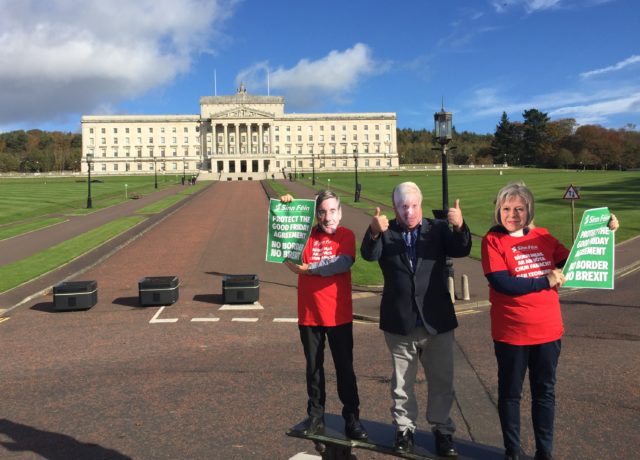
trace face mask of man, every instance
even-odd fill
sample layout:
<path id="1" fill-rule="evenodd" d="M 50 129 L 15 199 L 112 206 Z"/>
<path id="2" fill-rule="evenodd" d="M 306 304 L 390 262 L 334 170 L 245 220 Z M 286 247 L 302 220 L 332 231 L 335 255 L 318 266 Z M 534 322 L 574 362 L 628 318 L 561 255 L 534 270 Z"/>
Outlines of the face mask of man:
<path id="1" fill-rule="evenodd" d="M 342 216 L 341 211 L 335 198 L 329 198 L 321 203 L 316 211 L 318 223 L 321 229 L 325 232 L 333 235 L 337 230 Z"/>
<path id="2" fill-rule="evenodd" d="M 394 205 L 394 210 L 397 219 L 405 225 L 408 229 L 412 229 L 419 225 L 422 219 L 422 212 L 421 203 L 418 195 L 412 194 L 404 196 L 401 202 Z"/>

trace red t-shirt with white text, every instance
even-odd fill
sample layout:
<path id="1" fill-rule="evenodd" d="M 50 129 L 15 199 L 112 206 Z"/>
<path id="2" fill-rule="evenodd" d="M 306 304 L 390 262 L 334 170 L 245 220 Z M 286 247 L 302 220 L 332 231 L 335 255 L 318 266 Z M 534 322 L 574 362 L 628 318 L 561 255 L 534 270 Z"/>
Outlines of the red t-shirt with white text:
<path id="1" fill-rule="evenodd" d="M 300 325 L 311 326 L 336 326 L 352 322 L 352 307 L 351 274 L 350 270 L 346 272 L 326 277 L 315 275 L 298 275 L 298 321 Z M 312 230 L 311 234 L 303 252 L 302 263 L 316 263 L 324 259 L 342 255 L 350 255 L 355 261 L 355 236 L 352 231 L 343 227 L 338 227 L 335 234 L 327 234 L 316 226 Z"/>
<path id="2" fill-rule="evenodd" d="M 494 340 L 515 345 L 531 345 L 545 343 L 559 339 L 564 331 L 557 288 L 549 288 L 521 295 L 511 295 L 498 292 L 489 284 L 490 291 L 492 336 Z M 485 274 L 507 270 L 511 276 L 534 278 L 543 277 L 560 262 L 567 259 L 570 251 L 543 228 L 533 228 L 525 235 L 516 238 L 506 233 L 494 232 L 487 233 L 482 242 L 482 266 Z"/>

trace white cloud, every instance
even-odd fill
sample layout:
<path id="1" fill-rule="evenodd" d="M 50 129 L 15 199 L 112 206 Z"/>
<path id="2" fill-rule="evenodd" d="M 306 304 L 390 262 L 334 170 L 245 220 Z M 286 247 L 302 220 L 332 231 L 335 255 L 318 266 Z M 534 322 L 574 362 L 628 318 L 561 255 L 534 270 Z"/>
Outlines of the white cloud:
<path id="1" fill-rule="evenodd" d="M 504 112 L 508 114 L 511 121 L 520 121 L 522 112 L 527 109 L 534 108 L 548 113 L 551 119 L 574 118 L 579 125 L 588 124 L 601 124 L 605 125 L 615 116 L 640 113 L 640 87 L 624 87 L 588 92 L 573 91 L 561 92 L 556 92 L 534 96 L 528 100 L 514 101 L 500 95 L 499 91 L 493 88 L 484 88 L 476 90 L 470 104 L 472 117 L 477 118 L 490 117 L 497 118 Z"/>
<path id="2" fill-rule="evenodd" d="M 627 113 L 640 113 L 640 90 L 623 97 L 613 97 L 609 99 L 571 106 L 564 106 L 553 110 L 548 114 L 552 117 L 564 118 L 569 117 L 576 118 L 579 124 L 586 124 L 584 120 L 598 119 L 605 122 L 609 116 Z"/>
<path id="3" fill-rule="evenodd" d="M 640 55 L 632 55 L 632 56 L 611 66 L 584 72 L 579 75 L 583 78 L 589 78 L 594 76 L 617 71 L 621 70 L 631 65 L 635 64 L 640 63 Z"/>
<path id="4" fill-rule="evenodd" d="M 121 0 L 100 1 L 96 0 L 4 1 L 0 18 L 0 126 L 18 123 L 44 123 L 64 119 L 74 113 L 90 113 L 101 105 L 112 105 L 128 98 L 138 96 L 153 88 L 170 83 L 176 76 L 189 70 L 194 53 L 211 51 L 208 44 L 219 31 L 220 24 L 232 14 L 235 0 Z"/>
<path id="5" fill-rule="evenodd" d="M 343 102 L 363 78 L 386 71 L 386 65 L 375 61 L 369 48 L 366 44 L 358 43 L 351 48 L 341 51 L 334 50 L 324 57 L 314 61 L 307 59 L 302 59 L 293 67 L 288 69 L 283 67 L 270 71 L 269 79 L 271 89 L 285 94 L 289 106 L 296 109 L 312 107 L 327 97 L 338 102 Z M 266 74 L 268 67 L 268 62 L 260 62 L 240 72 L 236 78 L 236 83 L 243 81 L 253 87 L 266 87 Z"/>
<path id="6" fill-rule="evenodd" d="M 519 6 L 523 7 L 527 13 L 532 13 L 552 9 L 559 7 L 563 0 L 492 0 L 491 3 L 496 12 L 501 13 L 505 12 L 509 8 Z"/>

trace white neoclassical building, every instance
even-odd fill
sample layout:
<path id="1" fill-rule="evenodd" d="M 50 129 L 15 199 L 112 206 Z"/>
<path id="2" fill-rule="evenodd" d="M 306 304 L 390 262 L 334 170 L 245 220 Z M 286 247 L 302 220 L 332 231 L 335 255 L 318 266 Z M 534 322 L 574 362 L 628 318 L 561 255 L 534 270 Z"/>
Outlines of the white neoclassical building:
<path id="1" fill-rule="evenodd" d="M 250 95 L 241 84 L 236 94 L 229 96 L 206 96 L 200 98 L 200 115 L 136 115 L 82 116 L 83 159 L 81 171 L 86 172 L 89 164 L 93 173 L 103 175 L 152 174 L 159 172 L 170 174 L 199 174 L 201 178 L 217 180 L 257 180 L 304 172 L 347 171 L 356 169 L 369 171 L 397 169 L 396 113 L 285 114 L 284 109 L 284 97 Z"/>

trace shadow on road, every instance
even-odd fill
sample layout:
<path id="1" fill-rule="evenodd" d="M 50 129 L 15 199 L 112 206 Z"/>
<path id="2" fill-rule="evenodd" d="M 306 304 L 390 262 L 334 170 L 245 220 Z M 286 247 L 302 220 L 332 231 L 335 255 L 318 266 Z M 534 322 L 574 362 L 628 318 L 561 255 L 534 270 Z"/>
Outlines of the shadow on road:
<path id="1" fill-rule="evenodd" d="M 81 460 L 109 459 L 114 460 L 131 460 L 131 457 L 122 454 L 114 450 L 106 448 L 96 444 L 81 442 L 70 436 L 54 432 L 46 431 L 4 419 L 0 419 L 0 433 L 11 439 L 11 441 L 0 441 L 0 445 L 10 452 L 32 452 L 46 459 L 53 460 L 66 460 L 70 459 Z"/>

